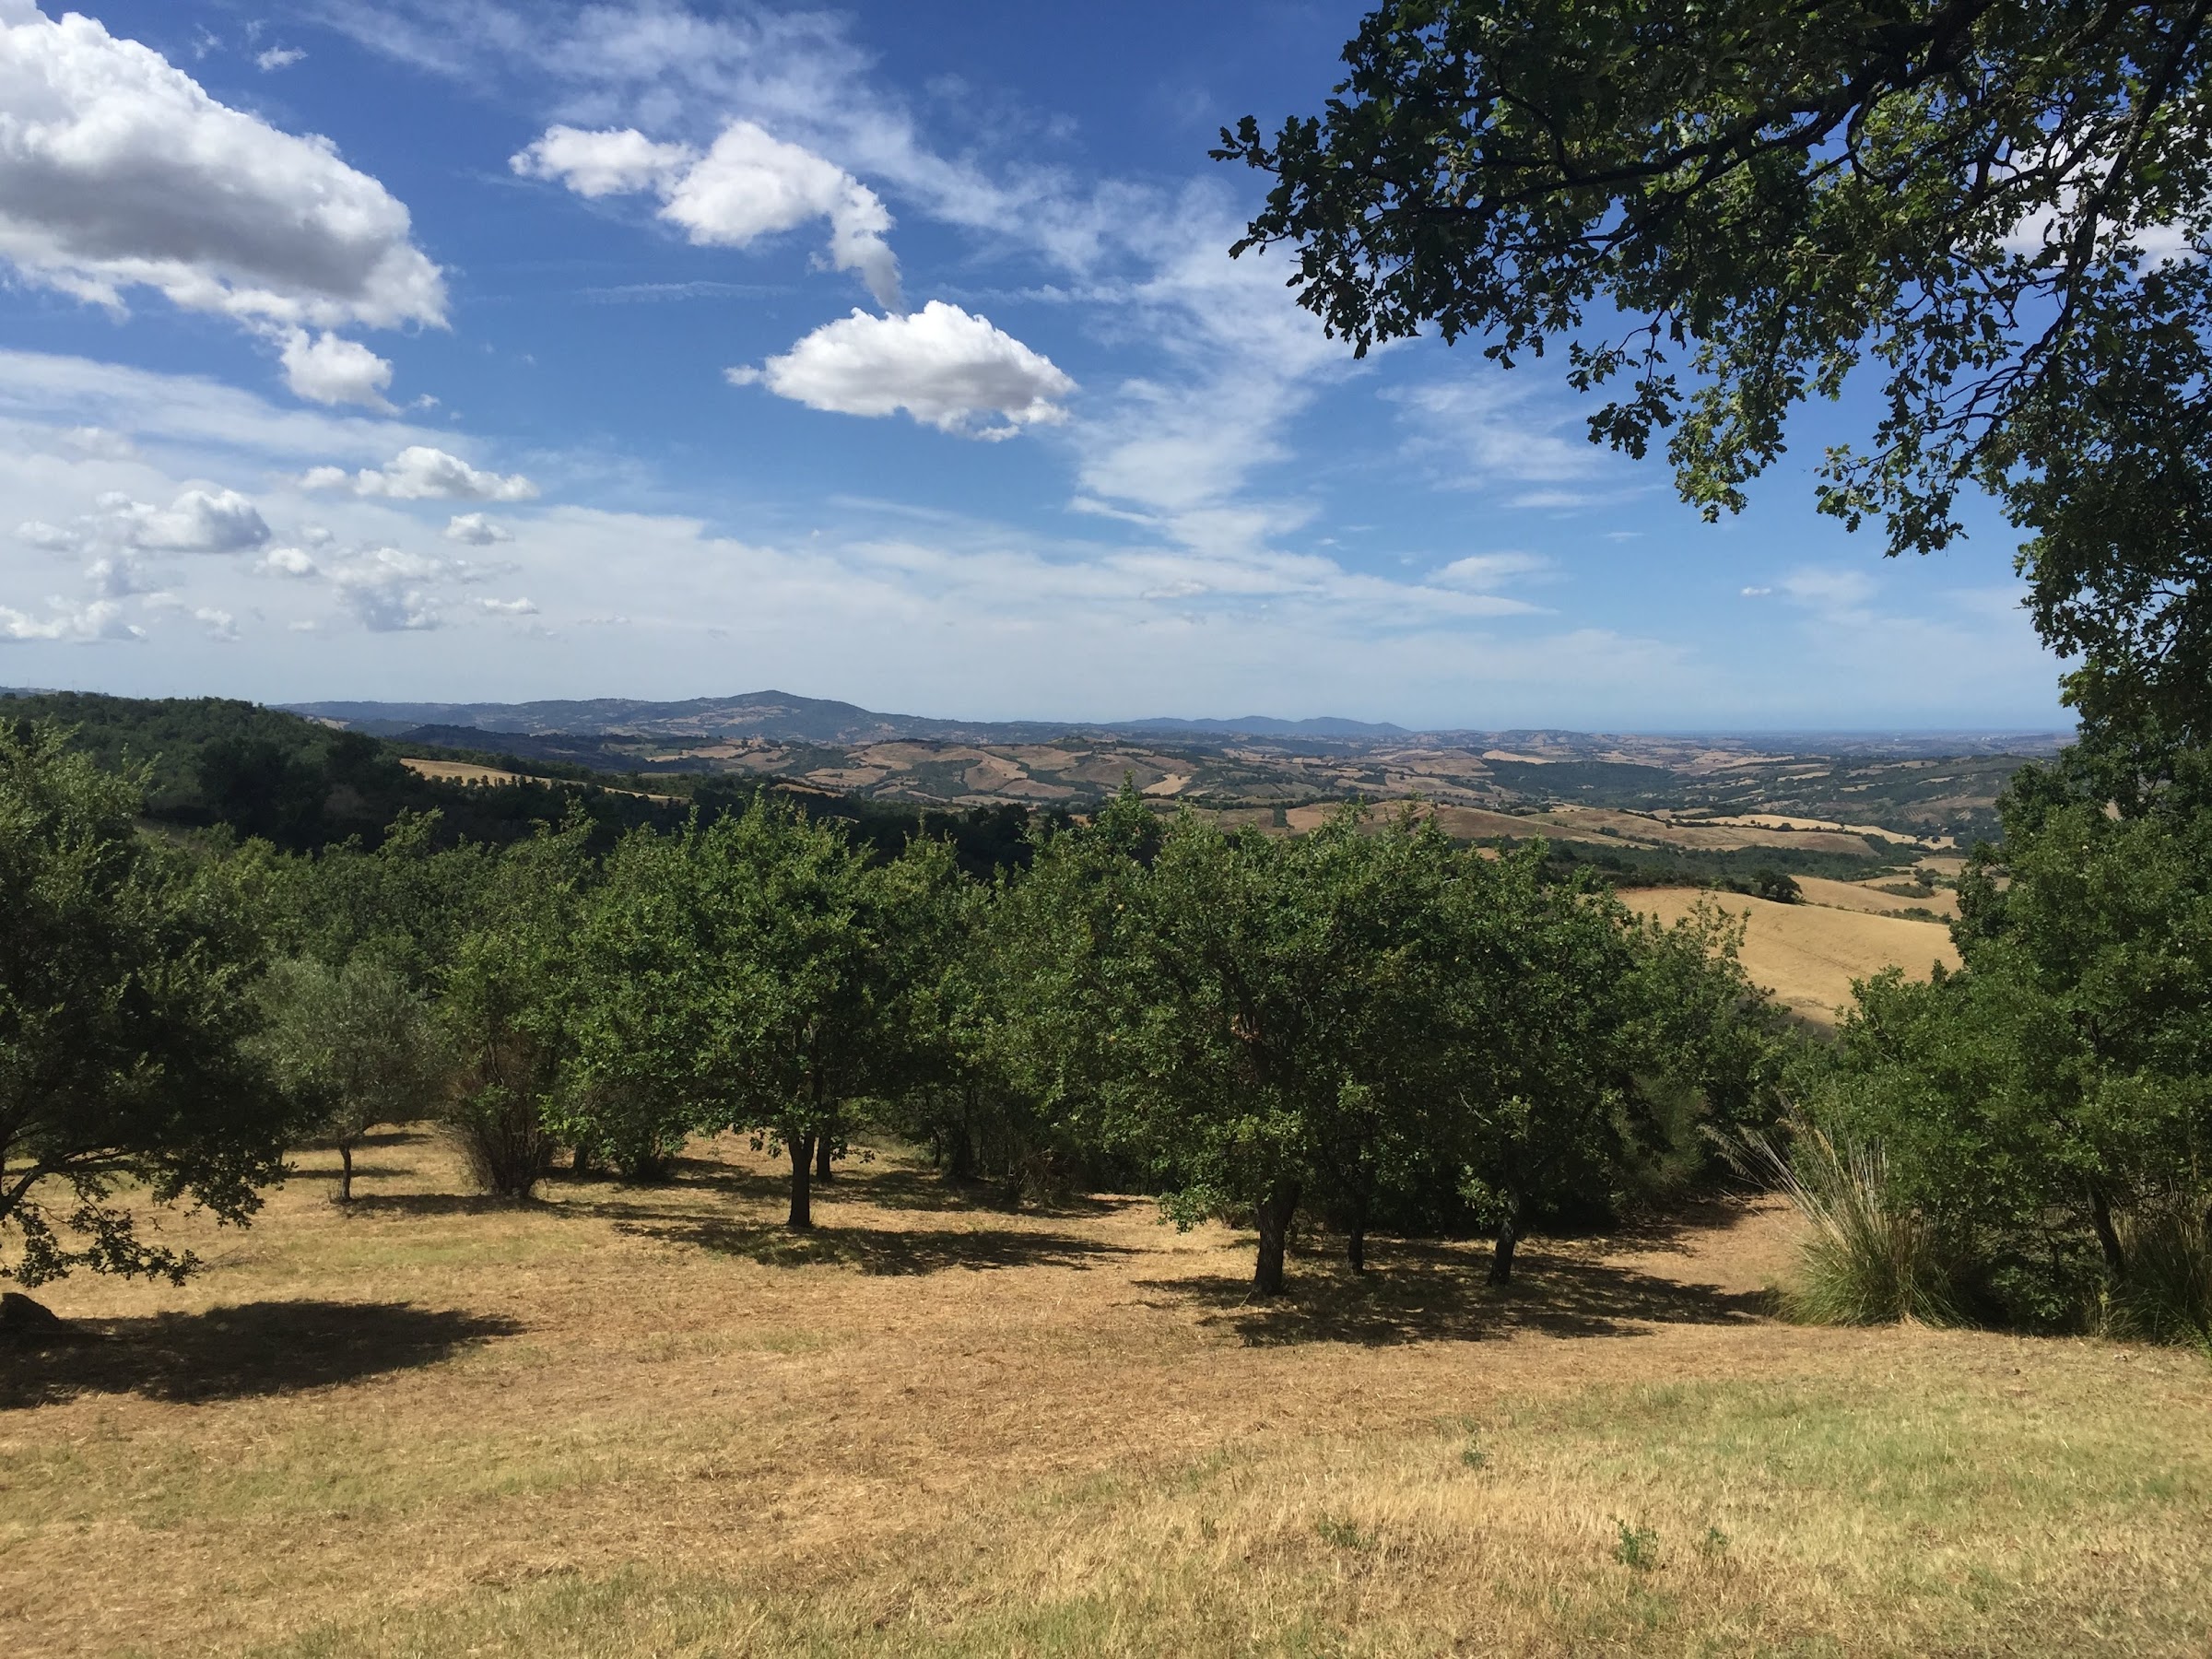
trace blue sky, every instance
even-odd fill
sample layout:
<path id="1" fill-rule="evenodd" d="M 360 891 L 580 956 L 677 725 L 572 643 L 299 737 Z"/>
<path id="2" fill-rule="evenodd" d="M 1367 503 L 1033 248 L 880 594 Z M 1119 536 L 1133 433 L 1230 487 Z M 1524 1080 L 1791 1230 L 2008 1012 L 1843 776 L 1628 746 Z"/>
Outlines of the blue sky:
<path id="1" fill-rule="evenodd" d="M 1684 730 L 2050 728 L 2057 672 L 2021 617 L 2009 533 L 1986 512 L 1958 550 L 1900 564 L 1811 512 L 1810 457 L 1853 429 L 1854 409 L 1816 409 L 1743 516 L 1709 527 L 1675 500 L 1665 472 L 1588 446 L 1580 406 L 1547 363 L 1500 372 L 1469 349 L 1413 341 L 1355 362 L 1288 299 L 1283 257 L 1227 257 L 1260 182 L 1205 157 L 1220 123 L 1317 108 L 1357 6 L 869 6 L 819 13 L 644 1 L 316 0 L 288 6 L 116 2 L 80 14 L 0 4 L 0 684 L 288 700 L 700 696 L 771 687 L 907 712 L 980 718 L 1333 713 L 1423 726 Z"/>

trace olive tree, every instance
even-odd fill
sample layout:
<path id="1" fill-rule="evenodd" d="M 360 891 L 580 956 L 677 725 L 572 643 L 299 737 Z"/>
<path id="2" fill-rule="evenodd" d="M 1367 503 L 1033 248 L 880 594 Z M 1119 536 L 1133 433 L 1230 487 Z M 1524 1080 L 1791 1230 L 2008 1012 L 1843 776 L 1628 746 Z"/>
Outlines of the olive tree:
<path id="1" fill-rule="evenodd" d="M 273 964 L 257 993 L 265 1021 L 254 1046 L 294 1108 L 297 1128 L 330 1139 L 340 1154 L 339 1202 L 351 1202 L 354 1149 L 375 1126 L 423 1116 L 437 1105 L 446 1078 L 436 1031 L 428 1008 L 394 969 L 363 954 L 335 970 L 312 958 L 287 958 Z"/>

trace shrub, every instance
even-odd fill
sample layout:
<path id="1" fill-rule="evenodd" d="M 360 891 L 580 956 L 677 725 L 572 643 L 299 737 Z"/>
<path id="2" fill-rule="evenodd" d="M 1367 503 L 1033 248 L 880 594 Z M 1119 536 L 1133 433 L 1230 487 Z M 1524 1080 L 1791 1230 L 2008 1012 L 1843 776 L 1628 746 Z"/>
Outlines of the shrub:
<path id="1" fill-rule="evenodd" d="M 2129 1266 L 2126 1278 L 2112 1291 L 2106 1324 L 2113 1334 L 2147 1341 L 2193 1343 L 2212 1347 L 2212 1217 L 2195 1202 L 2170 1201 L 2147 1206 L 2119 1220 L 2120 1236 Z"/>
<path id="2" fill-rule="evenodd" d="M 1912 1320 L 1936 1326 L 1961 1322 L 1952 1264 L 1934 1224 L 1923 1211 L 1899 1199 L 1886 1157 L 1878 1144 L 1834 1140 L 1816 1125 L 1794 1123 L 1791 1154 L 1786 1156 L 1754 1132 L 1742 1141 L 1748 1165 L 1770 1177 L 1806 1224 L 1795 1281 L 1782 1291 L 1784 1312 L 1804 1324 L 1878 1324 Z"/>
<path id="3" fill-rule="evenodd" d="M 528 1198 L 551 1169 L 558 1144 L 543 1122 L 537 1100 L 530 1094 L 493 1081 L 464 1088 L 447 1112 L 446 1124 L 464 1156 L 473 1182 L 487 1194 L 519 1200 Z"/>

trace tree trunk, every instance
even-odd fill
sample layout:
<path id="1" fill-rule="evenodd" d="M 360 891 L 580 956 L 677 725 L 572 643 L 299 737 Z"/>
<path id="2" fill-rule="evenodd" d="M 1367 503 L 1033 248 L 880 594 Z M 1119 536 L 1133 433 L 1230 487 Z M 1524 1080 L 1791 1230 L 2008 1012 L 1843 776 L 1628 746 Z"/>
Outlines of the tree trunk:
<path id="1" fill-rule="evenodd" d="M 809 1135 L 803 1136 L 790 1136 L 788 1142 L 792 1164 L 790 1204 L 787 1228 L 793 1231 L 812 1230 L 811 1201 L 811 1181 L 817 1136 Z"/>
<path id="2" fill-rule="evenodd" d="M 351 1185 L 353 1171 L 352 1141 L 341 1139 L 338 1144 L 342 1166 L 338 1199 L 340 1203 L 349 1203 L 351 1199 Z"/>
<path id="3" fill-rule="evenodd" d="M 1300 1186 L 1295 1181 L 1277 1182 L 1255 1207 L 1255 1221 L 1259 1237 L 1253 1285 L 1254 1294 L 1272 1297 L 1284 1291 L 1284 1265 L 1288 1233 L 1300 1199 Z"/>
<path id="4" fill-rule="evenodd" d="M 2089 1216 L 2102 1252 L 2109 1275 L 2114 1282 L 2124 1281 L 2127 1277 L 2127 1263 L 2106 1197 L 2101 1189 L 2092 1184 L 2088 1190 Z"/>
<path id="5" fill-rule="evenodd" d="M 814 1179 L 818 1183 L 829 1183 L 834 1179 L 831 1164 L 833 1122 L 826 1123 L 815 1136 Z"/>
<path id="6" fill-rule="evenodd" d="M 946 1149 L 947 1175 L 955 1183 L 969 1183 L 976 1180 L 977 1167 L 973 1138 L 968 1124 L 963 1120 L 948 1137 Z"/>
<path id="7" fill-rule="evenodd" d="M 1514 1253 L 1518 1240 L 1517 1221 L 1510 1217 L 1500 1225 L 1497 1235 L 1492 1264 L 1488 1275 L 1488 1282 L 1495 1286 L 1510 1283 Z"/>
<path id="8" fill-rule="evenodd" d="M 1363 1274 L 1367 1271 L 1366 1253 L 1366 1229 L 1364 1218 L 1355 1218 L 1347 1225 L 1346 1246 L 1347 1263 L 1355 1273 Z"/>

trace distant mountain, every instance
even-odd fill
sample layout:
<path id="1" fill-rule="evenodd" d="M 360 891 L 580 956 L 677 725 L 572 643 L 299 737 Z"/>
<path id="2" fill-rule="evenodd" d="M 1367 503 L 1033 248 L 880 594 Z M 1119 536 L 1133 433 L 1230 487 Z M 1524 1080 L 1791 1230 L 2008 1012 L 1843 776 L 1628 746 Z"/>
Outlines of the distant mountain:
<path id="1" fill-rule="evenodd" d="M 1366 723 L 1335 717 L 1322 717 L 1293 721 L 1264 716 L 1251 716 L 1229 720 L 1187 719 L 1159 717 L 1123 723 L 1108 723 L 1100 729 L 1130 733 L 1180 733 L 1215 735 L 1311 737 L 1340 737 L 1375 740 L 1411 736 L 1413 731 L 1396 724 Z"/>
<path id="2" fill-rule="evenodd" d="M 386 737 L 412 735 L 432 727 L 489 734 L 722 738 L 753 737 L 781 743 L 846 745 L 904 740 L 999 743 L 1043 742 L 1076 732 L 1377 741 L 1409 735 L 1405 727 L 1331 718 L 1291 721 L 1262 716 L 1226 720 L 1143 719 L 1127 722 L 968 722 L 873 712 L 853 704 L 770 690 L 729 697 L 659 702 L 622 699 L 568 700 L 510 703 L 334 701 L 286 705 L 291 712 Z"/>

